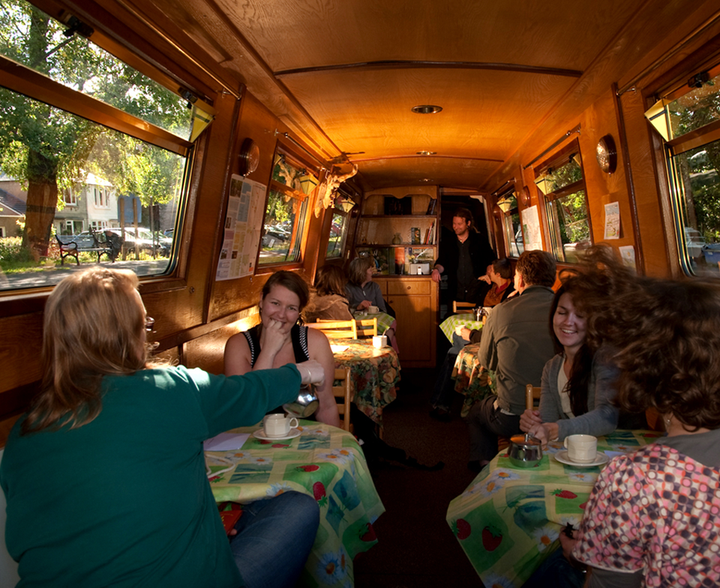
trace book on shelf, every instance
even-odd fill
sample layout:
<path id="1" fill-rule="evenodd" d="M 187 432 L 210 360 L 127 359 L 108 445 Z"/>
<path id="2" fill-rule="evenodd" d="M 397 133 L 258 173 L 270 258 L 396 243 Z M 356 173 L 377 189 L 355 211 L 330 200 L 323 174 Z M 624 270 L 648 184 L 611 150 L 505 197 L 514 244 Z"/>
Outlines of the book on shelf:
<path id="1" fill-rule="evenodd" d="M 437 200 L 438 199 L 431 198 L 427 208 L 426 215 L 432 215 L 436 214 Z"/>

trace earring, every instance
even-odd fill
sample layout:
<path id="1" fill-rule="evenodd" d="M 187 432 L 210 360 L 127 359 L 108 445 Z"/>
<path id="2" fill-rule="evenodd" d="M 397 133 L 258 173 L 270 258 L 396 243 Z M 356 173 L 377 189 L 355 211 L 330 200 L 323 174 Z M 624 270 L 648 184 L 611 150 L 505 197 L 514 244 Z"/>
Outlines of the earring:
<path id="1" fill-rule="evenodd" d="M 666 430 L 668 430 L 670 428 L 672 421 L 672 417 L 670 416 L 664 416 L 663 418 L 663 422 L 664 420 Z"/>

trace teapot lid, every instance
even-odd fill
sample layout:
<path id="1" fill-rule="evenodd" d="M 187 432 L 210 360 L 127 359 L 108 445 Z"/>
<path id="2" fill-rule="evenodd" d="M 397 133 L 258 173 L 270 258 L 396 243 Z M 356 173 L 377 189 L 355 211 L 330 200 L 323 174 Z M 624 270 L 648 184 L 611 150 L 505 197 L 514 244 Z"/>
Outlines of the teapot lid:
<path id="1" fill-rule="evenodd" d="M 519 434 L 511 437 L 512 442 L 518 445 L 528 445 L 537 446 L 541 445 L 541 441 L 534 437 L 527 435 L 523 434 Z"/>

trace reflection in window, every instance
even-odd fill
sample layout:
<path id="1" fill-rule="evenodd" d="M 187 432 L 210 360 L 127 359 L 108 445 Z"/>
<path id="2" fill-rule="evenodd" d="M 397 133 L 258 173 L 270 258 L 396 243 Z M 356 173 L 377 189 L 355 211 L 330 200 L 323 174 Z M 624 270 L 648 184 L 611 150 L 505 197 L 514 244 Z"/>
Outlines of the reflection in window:
<path id="1" fill-rule="evenodd" d="M 258 264 L 260 265 L 293 263 L 300 260 L 300 250 L 308 207 L 308 195 L 318 183 L 317 176 L 285 153 L 279 153 L 276 157 L 269 192 Z"/>
<path id="2" fill-rule="evenodd" d="M 326 259 L 334 259 L 342 257 L 347 230 L 347 214 L 341 211 L 333 210 L 329 239 L 326 255 Z"/>
<path id="3" fill-rule="evenodd" d="M 545 207 L 553 255 L 559 261 L 573 263 L 578 261 L 578 255 L 583 249 L 592 244 L 590 225 L 584 179 L 577 142 L 574 142 L 537 171 L 535 183 L 545 200 Z"/>
<path id="4" fill-rule="evenodd" d="M 702 78 L 706 80 L 699 88 L 685 88 L 675 93 L 675 99 L 665 106 L 665 113 L 670 124 L 668 154 L 672 202 L 675 214 L 680 260 L 686 273 L 718 275 L 720 258 L 720 143 L 718 136 L 718 122 L 720 118 L 720 65 Z"/>
<path id="5" fill-rule="evenodd" d="M 503 234 L 506 256 L 517 258 L 524 250 L 522 230 L 520 224 L 520 219 L 516 196 L 513 190 L 498 197 L 497 203 L 503 214 L 502 218 Z"/>

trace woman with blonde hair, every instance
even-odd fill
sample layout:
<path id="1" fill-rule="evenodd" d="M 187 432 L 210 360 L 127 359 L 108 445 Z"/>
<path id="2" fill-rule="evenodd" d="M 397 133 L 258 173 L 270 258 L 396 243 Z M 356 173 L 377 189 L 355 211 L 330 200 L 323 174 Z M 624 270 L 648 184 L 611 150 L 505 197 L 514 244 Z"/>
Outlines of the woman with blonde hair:
<path id="1" fill-rule="evenodd" d="M 202 441 L 229 429 L 258 422 L 269 407 L 296 399 L 301 382 L 322 382 L 323 370 L 316 362 L 230 378 L 212 375 L 201 370 L 150 364 L 146 354 L 146 329 L 153 328 L 137 289 L 139 279 L 130 271 L 95 267 L 67 276 L 49 296 L 45 309 L 42 355 L 43 375 L 41 390 L 26 415 L 21 417 L 11 431 L 0 468 L 0 482 L 7 498 L 6 546 L 17 562 L 22 586 L 165 586 L 222 587 L 295 585 L 317 533 L 319 512 L 312 496 L 291 492 L 247 505 L 228 542 L 206 475 Z M 283 566 L 271 565 L 282 557 Z"/>
<path id="2" fill-rule="evenodd" d="M 345 294 L 345 285 L 347 281 L 343 272 L 338 266 L 326 264 L 317 271 L 314 286 L 314 291 L 310 291 L 310 298 L 308 304 L 302 312 L 303 322 L 315 322 L 319 319 L 340 320 L 352 320 L 353 316 L 350 312 Z"/>

